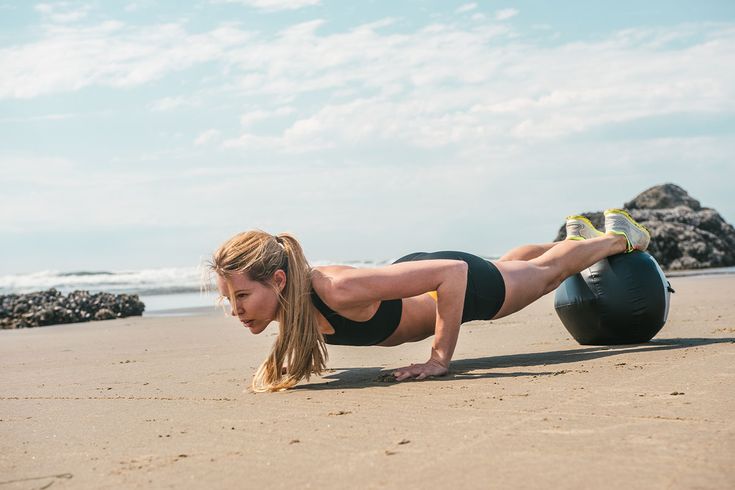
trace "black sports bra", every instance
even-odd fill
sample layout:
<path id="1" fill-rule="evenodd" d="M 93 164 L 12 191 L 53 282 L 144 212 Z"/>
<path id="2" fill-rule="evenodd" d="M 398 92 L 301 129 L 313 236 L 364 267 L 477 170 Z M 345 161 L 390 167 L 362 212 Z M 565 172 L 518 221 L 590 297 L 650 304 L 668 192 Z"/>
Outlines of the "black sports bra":
<path id="1" fill-rule="evenodd" d="M 334 330 L 334 334 L 324 334 L 326 344 L 362 346 L 376 345 L 388 338 L 397 328 L 400 322 L 402 314 L 402 299 L 386 300 L 381 301 L 380 305 L 373 317 L 364 322 L 352 321 L 340 315 L 326 305 L 312 288 L 311 295 L 312 301 L 318 310 L 323 314 Z"/>

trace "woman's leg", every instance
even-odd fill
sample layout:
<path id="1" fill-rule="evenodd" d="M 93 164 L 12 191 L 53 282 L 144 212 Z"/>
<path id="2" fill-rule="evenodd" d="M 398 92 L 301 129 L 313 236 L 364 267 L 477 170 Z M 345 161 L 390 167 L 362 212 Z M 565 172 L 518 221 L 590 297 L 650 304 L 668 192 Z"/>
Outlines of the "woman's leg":
<path id="1" fill-rule="evenodd" d="M 606 257 L 624 252 L 627 247 L 626 237 L 619 235 L 610 234 L 586 240 L 567 240 L 551 244 L 545 252 L 529 260 L 501 260 L 493 262 L 503 276 L 506 291 L 504 303 L 494 318 L 500 318 L 520 310 L 558 287 L 564 279 L 579 272 Z"/>
<path id="2" fill-rule="evenodd" d="M 561 242 L 552 242 L 554 243 L 522 245 L 509 251 L 497 260 L 502 261 L 518 260 L 527 261 L 540 256 Z"/>

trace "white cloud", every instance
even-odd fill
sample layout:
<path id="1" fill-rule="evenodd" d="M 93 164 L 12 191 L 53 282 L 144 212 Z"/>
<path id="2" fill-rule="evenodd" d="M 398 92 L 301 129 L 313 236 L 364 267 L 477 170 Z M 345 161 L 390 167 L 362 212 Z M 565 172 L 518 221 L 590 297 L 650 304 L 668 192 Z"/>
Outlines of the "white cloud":
<path id="1" fill-rule="evenodd" d="M 250 150 L 267 149 L 274 149 L 279 142 L 278 138 L 264 136 L 260 136 L 249 133 L 243 133 L 238 137 L 225 140 L 222 144 L 222 148 L 231 149 L 237 148 Z"/>
<path id="2" fill-rule="evenodd" d="M 326 91 L 355 93 L 348 101 L 328 100 L 310 114 L 304 114 L 279 134 L 260 134 L 248 129 L 241 139 L 229 139 L 224 146 L 246 148 L 265 147 L 284 152 L 346 147 L 364 142 L 398 142 L 410 147 L 431 148 L 453 145 L 464 150 L 569 136 L 607 124 L 619 124 L 660 113 L 735 110 L 735 73 L 719 62 L 735 44 L 735 33 L 725 26 L 713 31 L 708 27 L 699 27 L 710 39 L 671 49 L 670 41 L 686 39 L 691 33 L 643 29 L 620 33 L 599 41 L 544 47 L 502 38 L 508 31 L 486 27 L 464 30 L 436 24 L 414 33 L 382 35 L 370 29 L 355 29 L 345 34 L 319 35 L 319 21 L 295 26 L 255 49 L 230 52 L 232 63 L 252 71 L 240 87 L 245 94 L 269 97 L 290 96 Z M 265 116 L 265 112 L 256 110 L 242 118 L 245 127 Z M 360 95 L 378 91 L 372 98 Z"/>
<path id="3" fill-rule="evenodd" d="M 462 13 L 471 11 L 476 9 L 477 7 L 477 3 L 472 2 L 474 3 L 470 3 L 464 4 L 459 7 L 454 11 L 457 13 Z"/>
<path id="4" fill-rule="evenodd" d="M 421 149 L 454 145 L 462 151 L 577 134 L 598 126 L 675 112 L 728 111 L 735 105 L 735 75 L 723 61 L 735 46 L 735 32 L 730 25 L 691 25 L 665 29 L 628 29 L 599 40 L 547 46 L 516 39 L 510 27 L 487 24 L 468 26 L 433 24 L 408 33 L 380 32 L 394 20 L 385 19 L 341 32 L 321 34 L 325 21 L 317 19 L 289 27 L 273 35 L 250 33 L 228 24 L 207 32 L 190 34 L 181 23 L 136 27 L 110 21 L 94 27 L 53 27 L 37 42 L 0 49 L 0 97 L 24 97 L 78 90 L 95 85 L 125 87 L 140 85 L 207 62 L 218 63 L 226 69 L 224 90 L 259 101 L 240 117 L 243 135 L 224 140 L 224 148 L 266 148 L 287 153 L 344 147 L 377 139 Z M 194 98 L 168 97 L 153 102 L 151 110 L 168 110 L 197 103 Z M 277 118 L 281 129 L 258 130 L 256 123 Z M 298 102 L 307 95 L 316 101 L 304 106 Z"/>
<path id="5" fill-rule="evenodd" d="M 45 20 L 60 24 L 76 22 L 86 17 L 91 7 L 84 5 L 76 7 L 70 2 L 57 2 L 55 3 L 42 3 L 34 5 L 34 9 L 43 16 Z"/>
<path id="6" fill-rule="evenodd" d="M 503 9 L 496 12 L 495 15 L 496 20 L 506 20 L 518 15 L 519 11 L 516 9 L 510 8 L 506 8 L 508 9 Z"/>
<path id="7" fill-rule="evenodd" d="M 257 122 L 273 118 L 285 116 L 294 113 L 295 109 L 293 107 L 283 106 L 272 110 L 263 110 L 259 109 L 248 112 L 242 115 L 240 119 L 241 126 L 245 127 L 249 127 Z"/>
<path id="8" fill-rule="evenodd" d="M 154 101 L 150 106 L 151 111 L 159 112 L 170 111 L 182 107 L 193 106 L 197 104 L 192 98 L 188 97 L 165 97 Z"/>
<path id="9" fill-rule="evenodd" d="M 435 23 L 410 32 L 380 31 L 395 20 L 384 19 L 341 32 L 321 33 L 326 21 L 318 19 L 290 26 L 272 35 L 251 33 L 231 24 L 192 35 L 181 23 L 136 27 L 110 21 L 94 27 L 52 27 L 41 40 L 0 50 L 0 97 L 25 97 L 76 90 L 93 85 L 127 87 L 138 85 L 208 62 L 224 67 L 223 86 L 209 89 L 224 91 L 231 99 L 248 98 L 250 106 L 240 117 L 241 135 L 223 139 L 221 147 L 246 151 L 256 149 L 288 153 L 344 148 L 376 141 L 416 148 L 453 147 L 467 154 L 578 134 L 597 127 L 672 113 L 731 111 L 735 109 L 735 74 L 723 61 L 735 47 L 735 30 L 729 24 L 694 24 L 672 28 L 627 29 L 593 41 L 546 45 L 519 38 L 509 26 L 485 23 L 466 26 Z M 157 100 L 149 107 L 153 110 L 170 110 L 197 102 L 193 98 L 169 97 Z M 233 134 L 223 127 L 220 134 Z"/>
<path id="10" fill-rule="evenodd" d="M 262 110 L 255 110 L 244 114 L 240 118 L 240 124 L 244 127 L 248 127 L 255 123 L 268 117 L 268 111 Z"/>
<path id="11" fill-rule="evenodd" d="M 77 113 L 56 113 L 54 114 L 47 114 L 35 116 L 4 117 L 0 117 L 0 123 L 22 123 L 26 122 L 49 121 L 55 121 L 66 120 L 81 116 Z"/>
<path id="12" fill-rule="evenodd" d="M 93 85 L 124 87 L 139 85 L 158 79 L 169 73 L 184 70 L 197 64 L 221 58 L 226 49 L 243 45 L 252 35 L 229 25 L 223 25 L 211 31 L 199 34 L 188 34 L 181 24 L 163 24 L 141 27 L 132 27 L 116 21 L 109 21 L 90 27 L 46 26 L 44 37 L 36 42 L 0 49 L 0 98 L 27 98 L 54 93 L 74 91 Z"/>
<path id="13" fill-rule="evenodd" d="M 195 145 L 199 146 L 208 144 L 214 142 L 220 138 L 220 132 L 215 129 L 208 129 L 198 135 L 194 142 Z"/>
<path id="14" fill-rule="evenodd" d="M 42 3 L 34 6 L 34 10 L 44 15 L 47 15 L 53 12 L 53 6 L 50 4 L 46 4 Z"/>
<path id="15" fill-rule="evenodd" d="M 214 3 L 239 3 L 262 11 L 271 12 L 287 10 L 297 10 L 306 7 L 320 5 L 322 0 L 214 0 Z"/>
<path id="16" fill-rule="evenodd" d="M 19 184 L 33 183 L 40 186 L 73 181 L 73 174 L 76 173 L 77 167 L 73 162 L 66 158 L 60 157 L 36 156 L 25 154 L 18 154 L 3 152 L 0 156 L 0 179 L 8 190 Z"/>

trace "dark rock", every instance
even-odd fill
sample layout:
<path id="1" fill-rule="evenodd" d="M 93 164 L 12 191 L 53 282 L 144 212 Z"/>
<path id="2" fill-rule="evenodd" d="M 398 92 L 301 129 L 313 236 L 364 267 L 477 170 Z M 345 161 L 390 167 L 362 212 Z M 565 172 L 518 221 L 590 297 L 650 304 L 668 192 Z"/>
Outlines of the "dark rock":
<path id="1" fill-rule="evenodd" d="M 642 209 L 663 209 L 674 208 L 680 206 L 685 206 L 692 210 L 697 211 L 701 209 L 700 202 L 690 197 L 686 191 L 675 184 L 669 183 L 652 187 L 638 195 L 632 200 L 624 204 L 625 210 Z"/>
<path id="2" fill-rule="evenodd" d="M 96 321 L 97 320 L 107 320 L 116 318 L 116 315 L 110 309 L 106 308 L 102 308 L 96 312 L 94 316 Z"/>
<path id="3" fill-rule="evenodd" d="M 673 270 L 735 266 L 735 228 L 724 220 L 714 209 L 701 207 L 700 202 L 688 195 L 685 190 L 673 184 L 665 184 L 648 189 L 624 205 L 625 209 L 640 223 L 651 232 L 651 241 L 648 251 L 664 269 Z M 604 230 L 604 217 L 602 212 L 583 213 L 599 230 Z M 564 224 L 562 225 L 555 241 L 563 240 L 566 236 Z"/>
<path id="4" fill-rule="evenodd" d="M 5 329 L 25 328 L 56 324 L 70 323 L 119 318 L 130 316 L 141 316 L 146 306 L 139 300 L 137 295 L 102 293 L 91 294 L 87 291 L 74 291 L 65 296 L 55 289 L 19 295 L 18 294 L 0 295 L 0 328 Z"/>

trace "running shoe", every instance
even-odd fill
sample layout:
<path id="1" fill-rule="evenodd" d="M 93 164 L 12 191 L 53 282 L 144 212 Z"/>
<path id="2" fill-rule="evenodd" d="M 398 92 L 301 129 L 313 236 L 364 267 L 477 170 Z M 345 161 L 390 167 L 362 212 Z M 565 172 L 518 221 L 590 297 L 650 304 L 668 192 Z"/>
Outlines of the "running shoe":
<path id="1" fill-rule="evenodd" d="M 580 215 L 575 215 L 566 217 L 566 238 L 572 240 L 581 240 L 594 238 L 605 235 L 604 233 L 596 229 L 589 219 Z"/>
<path id="2" fill-rule="evenodd" d="M 605 221 L 605 229 L 607 234 L 616 234 L 625 236 L 627 243 L 626 254 L 636 250 L 645 251 L 649 245 L 650 239 L 650 234 L 648 230 L 633 219 L 628 212 L 621 209 L 609 209 L 604 211 Z"/>

